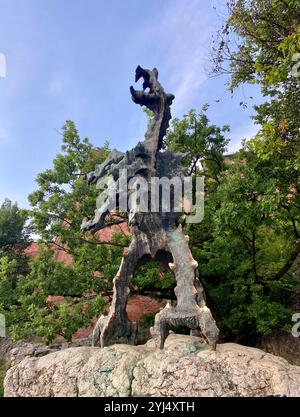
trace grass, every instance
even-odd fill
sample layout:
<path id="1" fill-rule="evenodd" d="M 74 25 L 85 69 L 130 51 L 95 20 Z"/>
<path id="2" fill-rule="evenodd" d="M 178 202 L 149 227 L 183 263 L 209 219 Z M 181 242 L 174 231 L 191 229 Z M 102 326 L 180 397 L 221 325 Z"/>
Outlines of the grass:
<path id="1" fill-rule="evenodd" d="M 3 397 L 4 393 L 4 389 L 3 385 L 4 379 L 6 372 L 9 368 L 9 362 L 2 359 L 0 359 L 0 397 Z"/>

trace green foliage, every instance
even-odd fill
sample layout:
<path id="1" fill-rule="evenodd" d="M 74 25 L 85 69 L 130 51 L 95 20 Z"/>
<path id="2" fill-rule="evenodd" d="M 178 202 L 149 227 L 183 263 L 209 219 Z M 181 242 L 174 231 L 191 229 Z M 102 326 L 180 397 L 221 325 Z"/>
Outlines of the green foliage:
<path id="1" fill-rule="evenodd" d="M 300 33 L 299 29 L 300 5 L 298 0 L 289 0 L 285 1 L 275 0 L 228 0 L 228 7 L 229 17 L 219 33 L 219 40 L 214 56 L 215 72 L 219 72 L 225 69 L 224 65 L 228 62 L 231 75 L 231 87 L 234 88 L 243 82 L 257 83 L 265 88 L 287 81 L 294 63 L 293 57 L 300 49 Z M 233 47 L 235 39 L 237 47 Z"/>
<path id="2" fill-rule="evenodd" d="M 145 326 L 143 327 L 149 328 L 154 325 L 155 315 L 157 313 L 144 313 L 140 318 L 139 326 Z"/>
<path id="3" fill-rule="evenodd" d="M 131 282 L 130 286 L 132 290 L 136 289 L 138 291 L 154 293 L 157 292 L 161 292 L 167 297 L 174 288 L 176 283 L 175 278 L 173 274 L 170 270 L 154 261 L 149 261 L 137 269 Z"/>
<path id="4" fill-rule="evenodd" d="M 200 274 L 206 285 L 210 300 L 217 308 L 223 331 L 228 338 L 241 337 L 246 341 L 260 334 L 267 334 L 275 328 L 284 328 L 290 323 L 291 313 L 288 308 L 290 298 L 296 288 L 296 282 L 292 275 L 296 267 L 291 260 L 299 247 L 295 238 L 294 221 L 281 204 L 281 193 L 276 191 L 276 182 L 273 176 L 273 167 L 271 162 L 262 162 L 253 154 L 242 152 L 236 158 L 236 162 L 220 175 L 220 183 L 216 189 L 208 192 L 206 201 L 204 222 L 196 228 L 193 239 L 197 242 L 197 234 L 200 234 L 194 252 L 199 264 Z M 201 230 L 206 231 L 206 235 L 201 236 Z M 213 193 L 213 197 L 209 193 Z"/>
<path id="5" fill-rule="evenodd" d="M 16 270 L 16 260 L 9 261 L 8 257 L 2 257 L 0 260 L 0 310 L 4 312 L 8 309 L 10 305 L 14 303 L 16 299 L 15 292 L 15 283 L 14 285 Z"/>
<path id="6" fill-rule="evenodd" d="M 81 244 L 83 237 L 80 231 L 80 227 L 83 217 L 93 215 L 95 208 L 95 201 L 97 197 L 97 192 L 96 187 L 89 187 L 85 180 L 85 174 L 94 169 L 95 164 L 103 162 L 110 151 L 106 147 L 99 149 L 94 149 L 87 139 L 81 140 L 73 122 L 68 120 L 63 128 L 63 141 L 61 151 L 53 161 L 53 168 L 38 174 L 36 181 L 38 185 L 38 189 L 28 197 L 32 207 L 32 214 L 37 231 L 44 242 L 52 243 L 59 236 L 59 244 L 68 244 L 68 250 L 73 251 L 77 245 Z"/>
<path id="7" fill-rule="evenodd" d="M 32 225 L 28 223 L 28 211 L 18 208 L 17 204 L 13 204 L 9 199 L 5 199 L 0 208 L 0 257 L 6 257 L 10 260 L 15 260 L 16 264 L 15 266 L 16 270 L 16 274 L 23 274 L 27 272 L 27 260 L 24 254 L 24 250 L 30 243 L 30 235 L 33 230 Z"/>
<path id="8" fill-rule="evenodd" d="M 165 139 L 164 146 L 170 150 L 184 152 L 188 153 L 186 164 L 190 175 L 196 173 L 197 165 L 201 160 L 205 160 L 205 165 L 210 168 L 205 173 L 215 178 L 219 172 L 224 169 L 223 154 L 229 141 L 222 134 L 229 131 L 229 126 L 224 126 L 220 128 L 215 125 L 210 124 L 206 112 L 209 105 L 204 105 L 201 112 L 197 113 L 194 109 L 190 110 L 181 120 L 177 118 L 172 119 L 171 126 Z"/>
<path id="9" fill-rule="evenodd" d="M 10 333 L 13 338 L 20 339 L 37 336 L 43 337 L 49 342 L 53 340 L 56 335 L 61 335 L 69 341 L 78 329 L 88 326 L 92 320 L 104 308 L 104 301 L 102 297 L 94 295 L 99 285 L 98 280 L 94 275 L 84 274 L 72 266 L 65 266 L 53 259 L 53 250 L 41 246 L 39 256 L 31 262 L 31 272 L 19 284 L 16 289 L 18 296 L 17 303 L 11 307 L 7 316 L 10 324 Z M 64 296 L 63 300 L 58 303 L 52 302 L 51 296 Z"/>
<path id="10" fill-rule="evenodd" d="M 257 335 L 270 333 L 274 328 L 285 328 L 290 323 L 291 313 L 288 307 L 289 301 L 296 287 L 296 282 L 292 274 L 296 267 L 293 261 L 296 252 L 300 249 L 297 240 L 298 215 L 295 211 L 294 203 L 298 204 L 298 193 L 292 194 L 291 183 L 296 184 L 296 175 L 293 180 L 282 171 L 285 161 L 259 157 L 255 143 L 246 144 L 243 150 L 236 155 L 232 164 L 226 165 L 223 155 L 228 141 L 222 134 L 222 129 L 210 125 L 204 111 L 197 116 L 195 111 L 191 111 L 181 120 L 175 120 L 165 142 L 166 147 L 183 152 L 189 151 L 189 159 L 187 163 L 191 174 L 200 174 L 198 168 L 194 169 L 198 161 L 202 162 L 205 179 L 205 211 L 204 220 L 199 224 L 192 224 L 185 226 L 194 255 L 198 262 L 200 275 L 208 295 L 209 302 L 214 305 L 219 323 L 227 340 L 235 339 L 250 343 Z"/>
<path id="11" fill-rule="evenodd" d="M 257 83 L 261 87 L 261 91 L 267 102 L 255 107 L 256 113 L 254 118 L 261 128 L 258 134 L 248 145 L 256 154 L 262 160 L 274 159 L 275 175 L 279 176 L 278 180 L 290 178 L 290 185 L 295 184 L 299 174 L 299 133 L 300 77 L 292 71 L 299 60 L 300 44 L 300 4 L 298 0 L 281 1 L 257 0 L 230 0 L 229 5 L 229 17 L 220 34 L 221 38 L 218 48 L 215 52 L 215 72 L 222 72 L 228 61 L 232 89 L 243 83 Z M 232 47 L 232 38 L 237 38 L 237 48 Z"/>
<path id="12" fill-rule="evenodd" d="M 5 315 L 8 326 L 10 322 L 10 312 L 11 306 L 16 304 L 18 296 L 17 287 L 28 271 L 28 259 L 23 252 L 30 243 L 30 234 L 33 228 L 28 223 L 28 215 L 27 211 L 19 209 L 17 204 L 13 204 L 10 200 L 6 199 L 0 208 L 0 313 Z"/>
<path id="13" fill-rule="evenodd" d="M 269 333 L 274 328 L 285 328 L 290 324 L 291 314 L 288 308 L 290 298 L 297 288 L 294 272 L 298 266 L 299 244 L 299 169 L 300 165 L 299 142 L 299 79 L 292 74 L 292 69 L 295 64 L 294 56 L 300 49 L 299 1 L 239 0 L 230 0 L 228 4 L 229 16 L 221 31 L 218 46 L 214 51 L 216 73 L 231 73 L 231 91 L 243 83 L 257 83 L 267 102 L 255 107 L 256 113 L 254 118 L 260 129 L 257 135 L 244 145 L 244 149 L 236 156 L 235 163 L 220 175 L 220 183 L 213 194 L 207 196 L 205 224 L 209 222 L 212 232 L 197 249 L 201 275 L 206 281 L 210 297 L 217 307 L 225 334 L 230 337 L 234 335 L 245 340 L 253 335 Z M 201 224 L 199 231 L 205 227 Z"/>
<path id="14" fill-rule="evenodd" d="M 81 140 L 73 122 L 67 121 L 63 129 L 63 140 L 61 151 L 53 161 L 53 167 L 37 175 L 38 189 L 28 197 L 33 208 L 30 213 L 34 222 L 36 231 L 40 237 L 39 256 L 30 262 L 26 276 L 16 282 L 14 288 L 10 285 L 10 278 L 14 276 L 16 264 L 5 257 L 0 261 L 0 307 L 5 313 L 11 336 L 17 339 L 39 336 L 50 342 L 59 334 L 70 341 L 76 331 L 91 324 L 91 320 L 102 313 L 104 305 L 104 298 L 100 296 L 111 290 L 113 277 L 117 271 L 123 248 L 128 243 L 128 237 L 115 232 L 110 245 L 103 244 L 99 236 L 81 233 L 80 226 L 83 218 L 93 216 L 95 208 L 95 203 L 98 193 L 96 187 L 89 187 L 85 180 L 85 174 L 93 169 L 96 163 L 101 163 L 109 153 L 108 142 L 100 149 L 93 148 L 87 139 Z M 69 266 L 55 259 L 55 252 L 58 248 L 68 256 Z M 64 296 L 62 302 L 52 302 L 52 296 Z M 10 247 L 15 248 L 14 241 Z M 7 217 L 4 224 L 8 222 Z"/>
<path id="15" fill-rule="evenodd" d="M 5 199 L 3 203 L 0 208 L 0 255 L 10 255 L 17 250 L 23 249 L 27 247 L 29 243 L 29 236 L 32 231 L 30 227 L 26 226 L 26 222 L 28 218 L 28 213 L 26 210 L 22 210 L 18 208 L 17 204 L 13 204 L 9 199 Z"/>

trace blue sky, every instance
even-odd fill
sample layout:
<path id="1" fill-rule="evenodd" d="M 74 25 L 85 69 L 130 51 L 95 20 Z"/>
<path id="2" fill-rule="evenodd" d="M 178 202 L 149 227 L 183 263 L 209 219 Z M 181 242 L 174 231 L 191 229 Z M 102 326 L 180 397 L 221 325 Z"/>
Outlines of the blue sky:
<path id="1" fill-rule="evenodd" d="M 250 118 L 252 113 L 250 96 L 259 97 L 256 89 L 241 88 L 232 96 L 226 89 L 224 77 L 209 78 L 208 72 L 211 38 L 221 24 L 225 9 L 225 0 L 55 0 L 0 0 L 0 53 L 6 54 L 6 78 L 0 78 L 0 202 L 6 197 L 18 202 L 21 207 L 28 207 L 27 195 L 36 189 L 35 180 L 37 173 L 51 167 L 52 161 L 60 147 L 61 139 L 60 130 L 66 119 L 74 120 L 82 137 L 88 137 L 94 145 L 101 146 L 107 138 L 112 146 L 122 150 L 132 147 L 139 140 L 143 139 L 147 120 L 140 107 L 133 104 L 130 98 L 129 86 L 134 83 L 134 71 L 138 64 L 147 68 L 158 67 L 159 78 L 166 91 L 176 95 L 171 115 L 180 117 L 191 108 L 200 109 L 205 102 L 211 105 L 208 114 L 212 122 L 220 125 L 227 124 L 231 125 L 229 152 L 238 149 L 241 139 L 251 137 L 257 130 Z M 249 105 L 245 110 L 239 105 L 240 101 L 247 101 Z"/>

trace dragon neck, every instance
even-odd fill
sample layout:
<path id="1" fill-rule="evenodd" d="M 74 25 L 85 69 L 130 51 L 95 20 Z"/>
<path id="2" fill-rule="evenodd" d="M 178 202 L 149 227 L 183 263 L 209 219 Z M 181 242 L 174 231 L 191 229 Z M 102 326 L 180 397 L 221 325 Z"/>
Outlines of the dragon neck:
<path id="1" fill-rule="evenodd" d="M 163 139 L 166 133 L 171 117 L 170 109 L 168 104 L 164 101 L 158 110 L 153 115 L 149 122 L 145 137 L 144 145 L 150 158 L 150 168 L 152 175 L 155 171 L 156 167 L 156 156 L 162 147 L 163 143 Z"/>

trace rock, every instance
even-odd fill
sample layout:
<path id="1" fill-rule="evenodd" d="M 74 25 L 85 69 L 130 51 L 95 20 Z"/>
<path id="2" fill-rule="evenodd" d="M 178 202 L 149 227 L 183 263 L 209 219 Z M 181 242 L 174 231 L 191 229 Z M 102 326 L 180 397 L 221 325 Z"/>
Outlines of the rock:
<path id="1" fill-rule="evenodd" d="M 50 353 L 60 348 L 54 346 L 50 347 L 42 344 L 22 341 L 15 342 L 8 338 L 0 340 L 0 358 L 1 358 L 9 362 L 13 365 L 15 365 L 22 361 L 24 358 L 34 356 L 42 356 Z"/>
<path id="2" fill-rule="evenodd" d="M 145 348 L 141 346 L 118 345 L 114 345 L 103 349 L 95 348 L 95 354 L 91 356 L 89 360 L 82 369 L 78 381 L 78 392 L 79 396 L 93 397 L 104 396 L 118 396 L 122 397 L 131 395 L 131 389 L 134 369 L 138 361 L 142 359 L 146 352 Z"/>
<path id="3" fill-rule="evenodd" d="M 54 349 L 41 344 L 25 343 L 24 344 L 13 348 L 10 352 L 10 362 L 13 366 L 19 363 L 26 358 L 31 357 L 39 357 L 44 356 L 56 350 L 54 347 Z"/>
<path id="4" fill-rule="evenodd" d="M 285 360 L 266 353 L 261 350 L 231 343 L 218 345 L 216 352 L 207 350 L 206 345 L 197 343 L 197 338 L 174 335 L 169 342 L 167 355 L 158 351 L 146 357 L 138 363 L 134 371 L 132 395 L 154 396 L 158 395 L 167 396 L 208 396 L 212 397 L 233 396 L 269 396 L 273 395 L 300 396 L 300 367 L 291 366 Z"/>
<path id="5" fill-rule="evenodd" d="M 5 380 L 5 396 L 26 396 L 30 397 L 41 396 L 85 396 L 89 397 L 124 396 L 218 396 L 222 397 L 239 396 L 300 396 L 300 367 L 291 365 L 286 360 L 264 352 L 260 350 L 231 343 L 218 345 L 216 351 L 209 350 L 206 344 L 201 343 L 201 339 L 193 336 L 170 334 L 162 351 L 156 350 L 152 340 L 141 346 L 115 345 L 101 349 L 89 347 L 70 348 L 41 357 L 27 358 L 8 371 Z"/>
<path id="6" fill-rule="evenodd" d="M 257 344 L 258 348 L 263 350 L 274 355 L 282 357 L 287 360 L 291 364 L 300 366 L 300 337 L 293 337 L 290 331 L 288 334 L 287 332 L 279 329 L 275 329 L 271 334 L 261 337 Z M 298 288 L 293 294 L 290 301 L 288 306 L 292 312 L 300 312 L 300 291 Z M 294 274 L 294 278 L 300 283 L 300 268 L 298 268 Z"/>
<path id="7" fill-rule="evenodd" d="M 272 334 L 262 337 L 257 347 L 265 351 L 274 355 L 282 357 L 287 360 L 291 364 L 300 366 L 300 337 L 296 338 L 289 334 L 281 330 L 275 330 Z"/>
<path id="8" fill-rule="evenodd" d="M 24 341 L 13 341 L 8 338 L 0 340 L 0 359 L 3 359 L 7 361 L 13 366 L 21 362 L 24 358 L 31 357 L 37 357 L 44 356 L 53 352 L 66 349 L 71 347 L 86 346 L 91 346 L 91 342 L 90 338 L 80 339 L 76 339 L 72 342 L 54 343 L 50 345 L 46 345 L 41 343 L 37 343 Z"/>
<path id="9" fill-rule="evenodd" d="M 11 359 L 10 358 L 10 352 L 13 347 L 14 347 L 14 343 L 11 339 L 7 338 L 0 338 L 0 359 L 7 360 Z"/>

